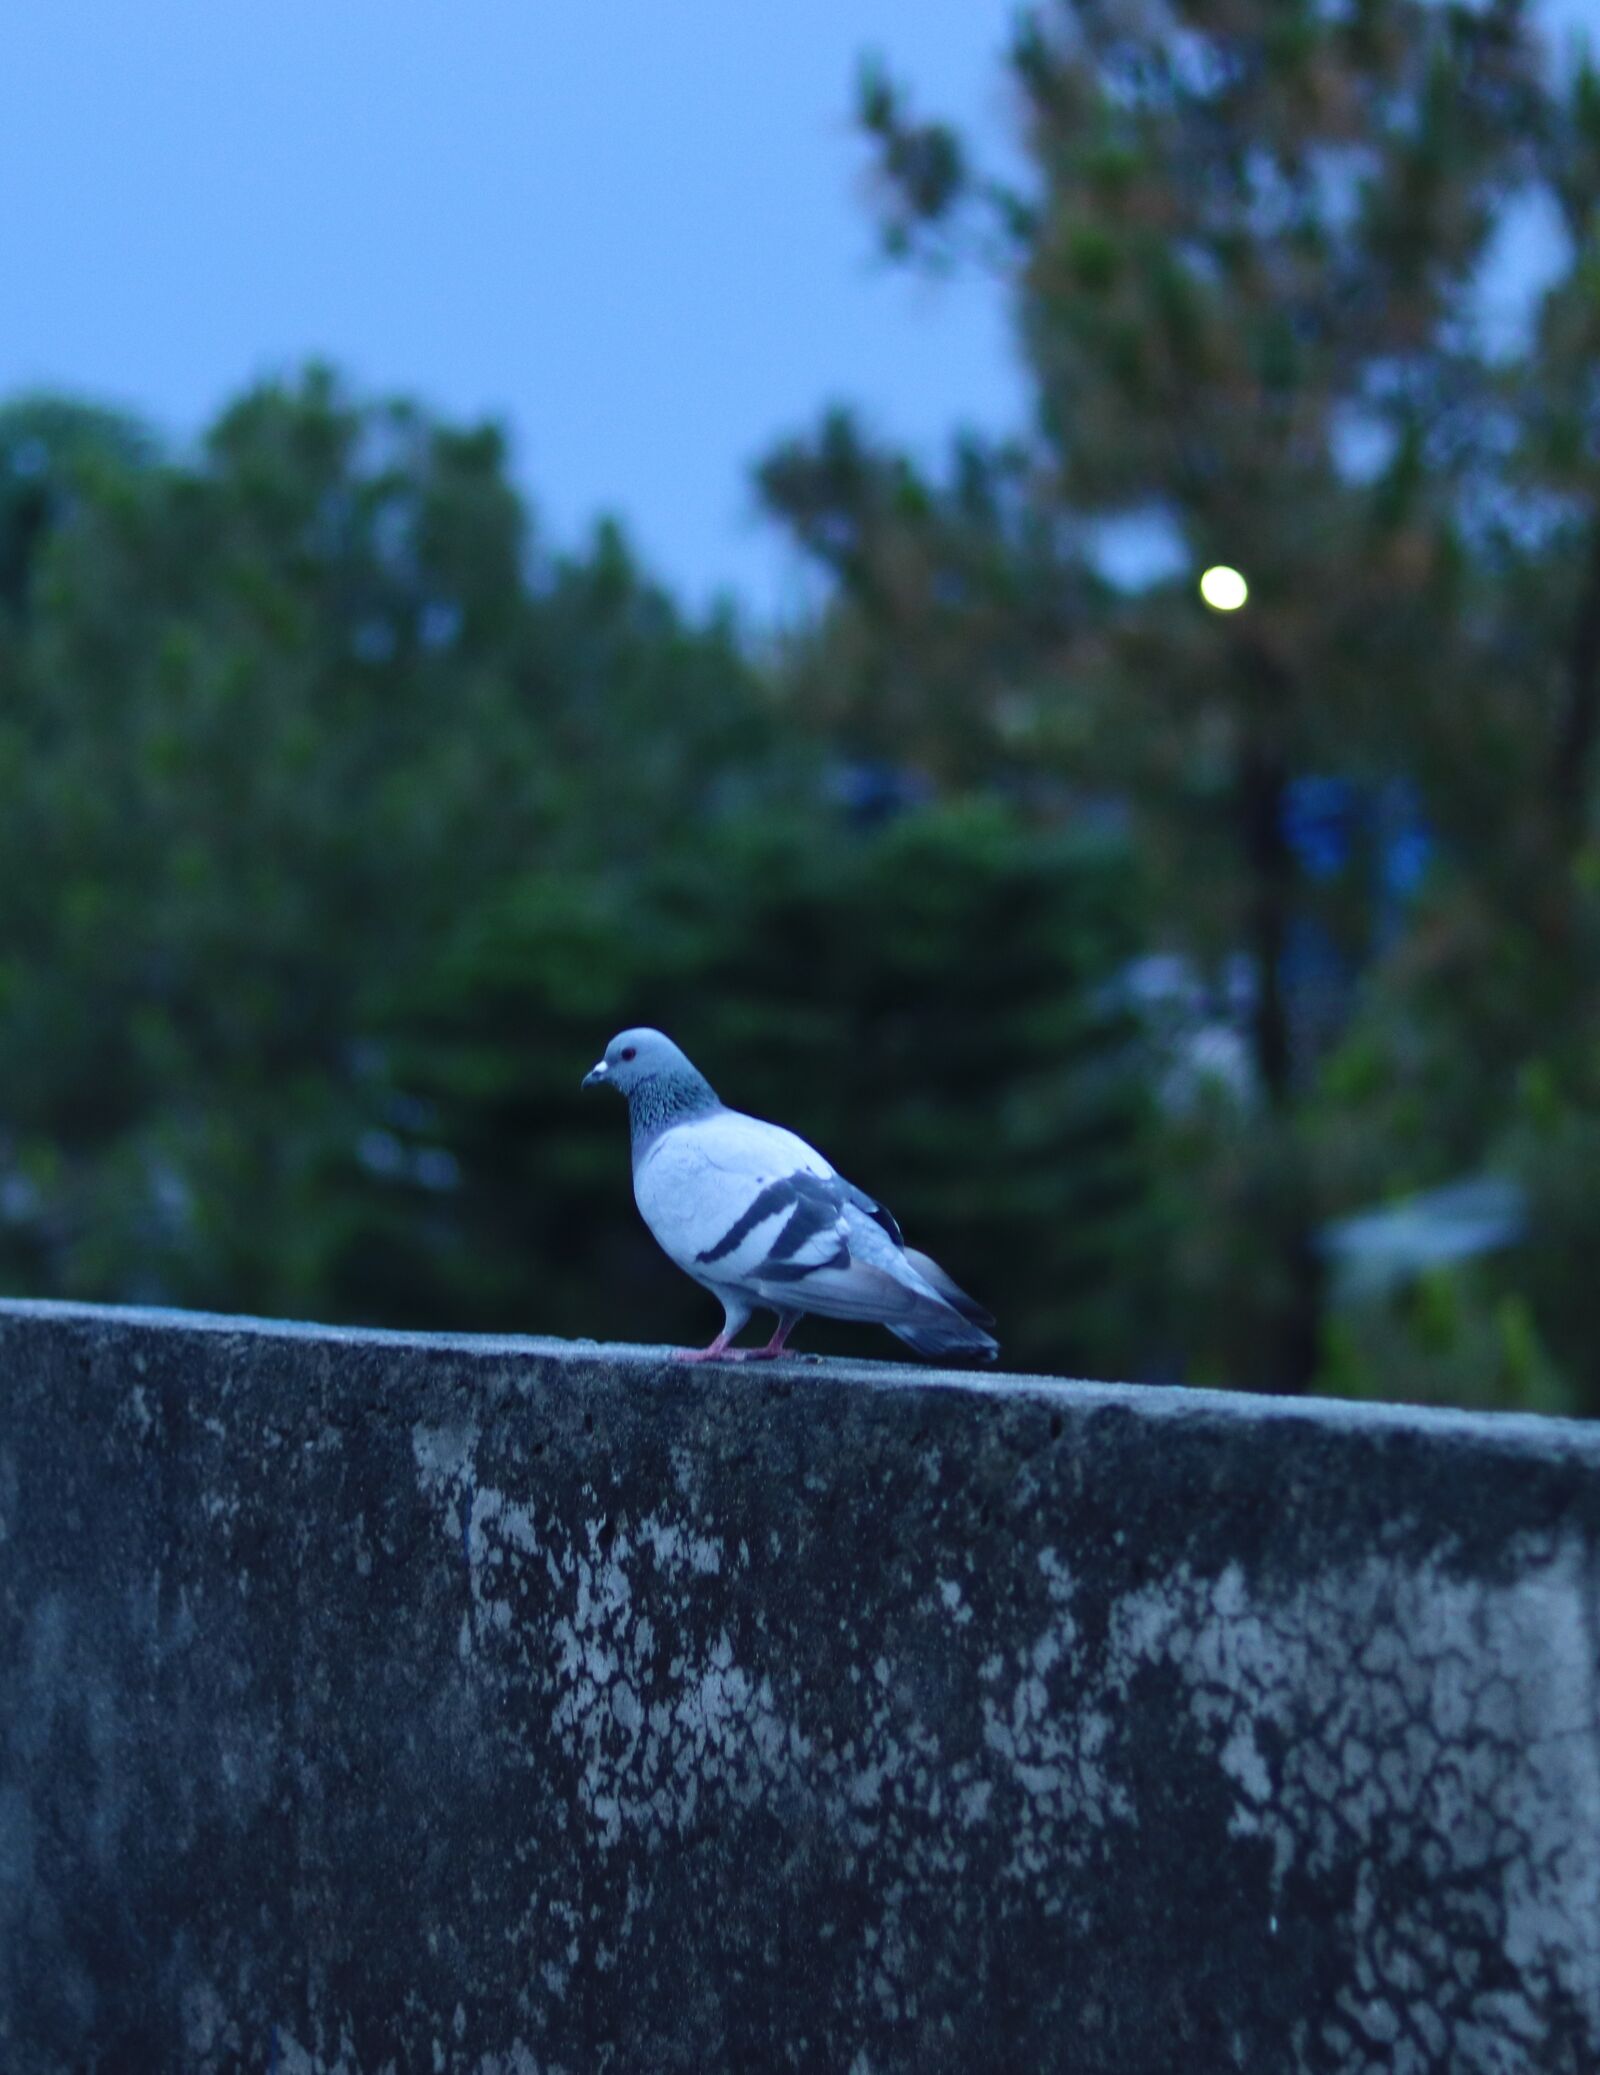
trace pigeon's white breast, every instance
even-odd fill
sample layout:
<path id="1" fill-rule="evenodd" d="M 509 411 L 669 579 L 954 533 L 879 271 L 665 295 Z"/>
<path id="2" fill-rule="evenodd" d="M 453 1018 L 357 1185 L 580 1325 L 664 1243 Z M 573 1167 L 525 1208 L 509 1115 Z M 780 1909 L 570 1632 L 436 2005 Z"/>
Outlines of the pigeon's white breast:
<path id="1" fill-rule="evenodd" d="M 633 1173 L 635 1198 L 643 1218 L 663 1250 L 688 1273 L 703 1281 L 738 1282 L 766 1258 L 793 1205 L 787 1203 L 753 1225 L 734 1248 L 709 1266 L 698 1258 L 715 1250 L 768 1186 L 798 1172 L 829 1179 L 834 1171 L 816 1150 L 788 1130 L 733 1112 L 723 1112 L 666 1129 Z"/>

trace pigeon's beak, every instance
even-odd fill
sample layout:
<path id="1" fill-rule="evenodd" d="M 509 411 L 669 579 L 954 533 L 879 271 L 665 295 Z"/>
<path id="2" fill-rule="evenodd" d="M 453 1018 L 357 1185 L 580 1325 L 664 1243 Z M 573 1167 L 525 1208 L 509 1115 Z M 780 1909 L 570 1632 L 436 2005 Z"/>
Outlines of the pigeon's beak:
<path id="1" fill-rule="evenodd" d="M 581 1087 L 586 1089 L 604 1084 L 611 1078 L 606 1060 L 601 1059 L 582 1080 Z"/>

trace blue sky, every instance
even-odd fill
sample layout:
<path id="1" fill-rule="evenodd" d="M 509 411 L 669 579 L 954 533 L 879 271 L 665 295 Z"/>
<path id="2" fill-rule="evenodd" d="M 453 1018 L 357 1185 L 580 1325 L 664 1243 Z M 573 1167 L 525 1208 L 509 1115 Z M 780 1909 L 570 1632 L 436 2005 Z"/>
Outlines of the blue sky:
<path id="1" fill-rule="evenodd" d="M 11 9 L 3 41 L 8 107 L 0 132 L 0 268 L 9 308 L 0 336 L 0 394 L 45 385 L 132 407 L 181 440 L 248 379 L 322 355 L 368 390 L 410 392 L 454 415 L 503 419 L 548 537 L 571 542 L 604 509 L 621 513 L 653 565 L 697 603 L 732 589 L 764 615 L 791 610 L 803 594 L 794 560 L 755 511 L 748 470 L 761 451 L 835 399 L 850 399 L 884 432 L 929 449 L 960 421 L 1004 429 L 1025 409 L 1001 298 L 982 282 L 929 285 L 884 268 L 863 202 L 866 157 L 850 126 L 853 78 L 863 51 L 882 51 L 928 107 L 954 115 L 1000 147 L 1007 128 L 1000 55 L 1014 7 L 1001 0 L 814 0 L 782 9 L 745 0 L 568 0 L 40 0 Z M 1592 23 L 1600 0 L 1547 0 L 1547 15 Z"/>
<path id="2" fill-rule="evenodd" d="M 1011 9 L 1000 0 L 815 0 L 779 9 L 741 0 L 610 0 L 592 7 L 509 0 L 53 0 L 8 10 L 6 120 L 0 127 L 0 276 L 10 288 L 0 339 L 0 394 L 43 383 L 133 407 L 181 438 L 251 376 L 322 354 L 367 388 L 409 390 L 450 413 L 502 417 L 548 533 L 570 541 L 604 508 L 621 512 L 653 563 L 698 601 L 724 585 L 781 610 L 796 578 L 776 533 L 757 519 L 748 470 L 763 448 L 845 396 L 896 436 L 931 443 L 959 418 L 1000 423 L 1022 406 L 999 299 L 977 282 L 936 288 L 891 273 L 878 258 L 862 191 L 867 160 L 849 122 L 855 70 L 863 49 L 888 51 L 933 102 L 1003 135 L 1002 49 Z"/>

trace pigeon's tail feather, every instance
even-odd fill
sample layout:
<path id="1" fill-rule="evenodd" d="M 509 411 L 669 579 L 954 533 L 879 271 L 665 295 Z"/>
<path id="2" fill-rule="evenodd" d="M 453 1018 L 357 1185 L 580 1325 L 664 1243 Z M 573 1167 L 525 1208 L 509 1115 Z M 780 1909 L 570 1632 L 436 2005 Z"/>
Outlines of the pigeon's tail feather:
<path id="1" fill-rule="evenodd" d="M 919 1353 L 929 1357 L 964 1356 L 987 1361 L 994 1359 L 998 1352 L 998 1342 L 988 1333 L 951 1310 L 942 1318 L 923 1319 L 914 1324 L 890 1323 L 889 1330 Z"/>
<path id="2" fill-rule="evenodd" d="M 994 1315 L 959 1287 L 955 1282 L 929 1255 L 908 1247 L 904 1251 L 905 1258 L 921 1278 L 933 1288 L 945 1302 L 965 1320 L 980 1328 L 991 1328 L 995 1322 Z"/>

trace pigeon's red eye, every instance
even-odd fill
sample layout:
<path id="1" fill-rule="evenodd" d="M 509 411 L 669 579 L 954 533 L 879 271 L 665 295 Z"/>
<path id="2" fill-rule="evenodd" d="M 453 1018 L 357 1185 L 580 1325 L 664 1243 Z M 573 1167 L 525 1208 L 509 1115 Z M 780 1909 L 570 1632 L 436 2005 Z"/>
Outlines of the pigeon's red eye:
<path id="1" fill-rule="evenodd" d="M 632 1061 L 636 1056 L 636 1048 L 632 1047 L 626 1047 L 620 1055 L 624 1062 Z"/>

